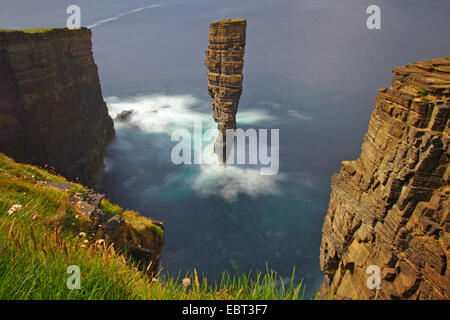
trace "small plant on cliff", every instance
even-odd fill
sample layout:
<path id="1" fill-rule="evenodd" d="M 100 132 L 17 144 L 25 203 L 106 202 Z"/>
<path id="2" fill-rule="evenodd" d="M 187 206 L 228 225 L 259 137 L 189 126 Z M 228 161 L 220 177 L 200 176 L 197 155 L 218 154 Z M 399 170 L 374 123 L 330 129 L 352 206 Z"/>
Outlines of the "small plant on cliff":
<path id="1" fill-rule="evenodd" d="M 424 88 L 420 88 L 417 90 L 417 94 L 421 96 L 427 96 L 429 94 L 428 90 L 427 90 Z"/>
<path id="2" fill-rule="evenodd" d="M 69 189 L 69 193 L 72 195 L 79 194 L 83 196 L 84 198 L 87 195 L 86 190 L 82 185 L 78 184 L 74 184 L 72 188 Z"/>
<path id="3" fill-rule="evenodd" d="M 157 225 L 153 224 L 151 227 L 151 228 L 155 235 L 156 234 L 161 240 L 164 236 L 164 232 L 162 228 Z"/>
<path id="4" fill-rule="evenodd" d="M 162 228 L 154 223 L 153 223 L 151 219 L 146 218 L 142 216 L 137 212 L 131 210 L 127 210 L 125 211 L 124 211 L 120 214 L 124 219 L 127 223 L 131 224 L 135 229 L 141 231 L 147 229 L 147 228 L 151 230 L 153 234 L 159 238 L 159 240 L 163 239 L 164 237 L 164 232 Z"/>
<path id="5" fill-rule="evenodd" d="M 123 211 L 121 207 L 117 205 L 112 204 L 109 200 L 105 199 L 101 200 L 99 208 L 106 213 L 112 214 L 115 215 L 122 215 L 123 213 Z"/>

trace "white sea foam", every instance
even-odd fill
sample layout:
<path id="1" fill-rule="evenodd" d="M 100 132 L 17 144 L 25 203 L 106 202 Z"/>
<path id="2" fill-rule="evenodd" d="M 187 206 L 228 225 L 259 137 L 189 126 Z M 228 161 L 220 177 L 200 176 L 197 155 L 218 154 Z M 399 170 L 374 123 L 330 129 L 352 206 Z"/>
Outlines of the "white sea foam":
<path id="1" fill-rule="evenodd" d="M 114 118 L 124 110 L 134 110 L 128 121 L 116 121 L 115 126 L 118 131 L 127 127 L 135 127 L 145 133 L 165 133 L 170 137 L 174 129 L 183 128 L 193 131 L 194 123 L 201 121 L 204 130 L 217 127 L 213 119 L 212 119 L 209 102 L 202 101 L 190 95 L 177 95 L 171 96 L 157 94 L 124 99 L 113 97 L 105 98 L 108 106 L 110 115 Z M 193 191 L 204 197 L 211 196 L 218 196 L 228 201 L 233 201 L 241 194 L 245 194 L 251 197 L 255 197 L 278 193 L 277 184 L 285 178 L 280 174 L 269 176 L 260 175 L 260 168 L 229 165 L 225 167 L 218 164 L 202 164 L 197 174 L 187 176 L 185 170 L 177 170 L 166 175 L 162 187 L 169 188 L 191 187 Z M 259 125 L 275 120 L 272 116 L 261 110 L 250 110 L 238 112 L 238 124 Z M 116 141 L 115 148 L 128 153 L 127 144 Z M 167 144 L 160 147 L 171 149 L 176 144 L 168 138 Z M 189 183 L 181 186 L 179 182 L 189 179 Z M 193 153 L 199 153 L 203 150 L 196 150 L 192 142 Z M 203 148 L 212 142 L 204 142 Z M 171 162 L 170 156 L 166 162 Z M 154 189 L 150 185 L 149 190 Z"/>
<path id="2" fill-rule="evenodd" d="M 107 103 L 110 115 L 114 118 L 121 112 L 125 110 L 134 110 L 130 121 L 116 123 L 119 127 L 123 125 L 132 125 L 137 126 L 143 131 L 149 133 L 164 132 L 170 135 L 175 128 L 184 128 L 193 129 L 194 122 L 201 122 L 204 129 L 217 127 L 210 113 L 210 106 L 209 102 L 202 101 L 190 95 L 175 95 L 171 96 L 156 94 L 155 95 L 139 96 L 125 99 L 121 99 L 113 96 L 104 98 Z M 262 110 L 254 109 L 238 112 L 237 117 L 238 124 L 253 125 L 260 125 L 268 122 L 275 121 L 274 117 Z"/>
<path id="3" fill-rule="evenodd" d="M 201 121 L 205 128 L 210 128 L 214 126 L 214 122 L 210 114 L 199 112 L 192 109 L 196 105 L 202 105 L 202 102 L 193 96 L 187 95 L 170 96 L 162 95 L 152 95 L 148 96 L 140 96 L 123 100 L 116 97 L 109 97 L 105 98 L 109 109 L 110 114 L 114 119 L 122 110 L 134 110 L 129 121 L 115 123 L 118 127 L 131 125 L 136 126 L 145 133 L 166 133 L 170 136 L 173 130 L 179 128 L 185 128 L 192 129 L 195 121 Z"/>
<path id="4" fill-rule="evenodd" d="M 268 176 L 260 175 L 259 170 L 244 168 L 233 166 L 202 165 L 200 173 L 197 177 L 193 185 L 193 189 L 203 196 L 208 196 L 212 195 L 219 196 L 229 201 L 235 201 L 239 194 L 245 194 L 251 197 L 259 197 L 259 196 L 279 194 L 278 183 L 284 180 L 282 174 Z"/>
<path id="5" fill-rule="evenodd" d="M 290 116 L 303 120 L 309 120 L 313 119 L 311 117 L 299 112 L 299 111 L 293 109 L 289 109 L 288 112 Z"/>
<path id="6" fill-rule="evenodd" d="M 264 111 L 258 110 L 249 110 L 247 111 L 240 111 L 237 113 L 236 120 L 239 124 L 247 125 L 252 124 L 260 124 L 258 125 L 269 123 L 273 123 L 276 119 L 271 115 Z"/>

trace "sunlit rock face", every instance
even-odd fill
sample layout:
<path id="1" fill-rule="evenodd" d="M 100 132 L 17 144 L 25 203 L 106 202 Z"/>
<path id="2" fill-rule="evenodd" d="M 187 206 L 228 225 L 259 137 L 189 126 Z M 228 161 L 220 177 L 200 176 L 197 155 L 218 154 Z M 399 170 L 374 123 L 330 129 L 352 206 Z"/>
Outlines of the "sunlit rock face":
<path id="1" fill-rule="evenodd" d="M 113 122 L 109 115 L 102 95 L 97 66 L 94 61 L 92 50 L 91 31 L 85 28 L 77 30 L 61 29 L 53 29 L 37 32 L 3 31 L 0 35 L 0 150 L 18 161 L 43 166 L 54 167 L 55 171 L 71 180 L 77 180 L 88 186 L 95 186 L 103 170 L 103 158 L 107 143 L 114 134 Z"/>
<path id="2" fill-rule="evenodd" d="M 376 290 L 368 288 L 367 281 L 373 274 L 365 273 L 370 265 L 377 265 L 381 270 L 378 298 L 389 299 L 450 299 L 450 287 L 449 252 L 450 247 L 449 218 L 450 207 L 449 126 L 450 102 L 450 59 L 434 59 L 430 61 L 422 61 L 403 67 L 394 67 L 391 88 L 380 89 L 363 143 L 360 157 L 354 161 L 344 161 L 339 173 L 334 176 L 328 211 L 324 222 L 320 258 L 321 267 L 326 276 L 320 292 L 325 296 L 333 290 L 335 295 L 342 298 L 373 297 Z"/>
<path id="3" fill-rule="evenodd" d="M 206 54 L 207 58 L 205 64 L 208 69 L 207 75 L 208 81 L 208 90 L 212 100 L 213 116 L 218 125 L 220 134 L 216 142 L 216 151 L 223 162 L 226 160 L 226 147 L 227 143 L 225 135 L 227 129 L 236 129 L 236 114 L 238 110 L 239 99 L 242 93 L 242 87 L 243 77 L 242 72 L 244 64 L 244 58 L 247 22 L 243 19 L 238 19 L 234 20 L 222 20 L 210 24 L 209 39 L 209 45 Z"/>

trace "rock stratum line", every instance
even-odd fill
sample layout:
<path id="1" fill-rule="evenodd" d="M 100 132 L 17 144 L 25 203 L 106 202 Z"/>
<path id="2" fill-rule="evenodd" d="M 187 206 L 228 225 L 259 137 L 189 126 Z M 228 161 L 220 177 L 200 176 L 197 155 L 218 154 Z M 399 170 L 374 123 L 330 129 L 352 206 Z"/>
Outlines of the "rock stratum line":
<path id="1" fill-rule="evenodd" d="M 333 176 L 329 206 L 323 226 L 323 235 L 320 253 L 320 265 L 326 276 L 320 292 L 324 295 L 330 294 L 332 286 L 336 296 L 342 298 L 373 297 L 376 290 L 369 290 L 366 284 L 369 274 L 365 274 L 368 266 L 377 265 L 381 270 L 381 286 L 377 297 L 384 299 L 450 299 L 450 279 L 449 260 L 450 238 L 449 229 L 450 195 L 449 138 L 450 90 L 450 59 L 422 61 L 403 67 L 396 67 L 392 70 L 394 75 L 390 89 L 380 89 L 375 102 L 375 108 L 370 117 L 368 131 L 364 138 L 360 157 L 354 161 L 344 161 L 339 173 Z"/>
<path id="2" fill-rule="evenodd" d="M 207 76 L 208 80 L 208 90 L 212 100 L 213 117 L 217 124 L 220 133 L 215 145 L 217 153 L 221 151 L 222 155 L 218 154 L 222 161 L 226 161 L 226 152 L 227 148 L 226 129 L 236 130 L 236 116 L 238 109 L 239 100 L 242 93 L 242 87 L 243 77 L 242 72 L 244 64 L 244 59 L 246 36 L 246 30 L 247 22 L 243 19 L 237 19 L 235 20 L 222 20 L 210 24 L 209 37 L 209 45 L 206 54 L 205 66 L 208 68 Z"/>

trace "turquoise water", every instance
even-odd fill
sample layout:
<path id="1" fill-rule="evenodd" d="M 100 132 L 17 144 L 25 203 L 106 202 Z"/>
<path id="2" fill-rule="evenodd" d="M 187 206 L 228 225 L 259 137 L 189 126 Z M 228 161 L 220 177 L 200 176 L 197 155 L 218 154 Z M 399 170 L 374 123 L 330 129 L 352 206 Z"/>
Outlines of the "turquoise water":
<path id="1" fill-rule="evenodd" d="M 216 126 L 210 114 L 209 101 L 202 101 L 191 96 L 150 95 L 127 99 L 110 97 L 106 100 L 112 116 L 125 109 L 135 110 L 130 119 L 125 122 L 116 121 L 117 138 L 109 148 L 106 160 L 106 169 L 99 189 L 123 206 L 139 210 L 144 214 L 164 221 L 166 228 L 166 242 L 161 259 L 163 270 L 176 273 L 180 270 L 198 270 L 211 280 L 219 276 L 219 271 L 245 272 L 265 269 L 267 265 L 279 272 L 282 277 L 289 278 L 295 265 L 299 281 L 303 278 L 309 287 L 316 288 L 321 278 L 319 270 L 317 249 L 320 244 L 320 226 L 326 207 L 323 202 L 317 201 L 313 183 L 301 170 L 289 173 L 283 170 L 275 175 L 261 175 L 258 166 L 232 165 L 224 167 L 216 164 L 190 165 L 174 165 L 171 160 L 171 148 L 177 144 L 169 139 L 174 129 L 185 128 L 193 134 L 194 121 L 202 121 L 203 132 Z M 236 119 L 242 128 L 274 128 L 296 126 L 290 119 L 283 120 L 256 109 L 242 111 Z M 192 155 L 198 151 L 192 142 Z M 214 140 L 203 142 L 204 147 Z"/>
<path id="2" fill-rule="evenodd" d="M 378 87 L 390 86 L 392 66 L 450 55 L 450 44 L 443 37 L 450 26 L 448 0 L 378 0 L 382 15 L 382 30 L 371 31 L 366 28 L 366 10 L 373 0 L 333 0 L 160 0 L 79 0 L 83 26 L 92 26 L 94 57 L 99 69 L 103 92 L 112 116 L 125 109 L 134 109 L 135 113 L 128 124 L 116 123 L 117 137 L 108 149 L 105 173 L 98 188 L 114 202 L 165 222 L 166 242 L 161 259 L 164 270 L 172 272 L 197 270 L 208 275 L 209 280 L 216 278 L 221 270 L 244 272 L 254 268 L 265 269 L 266 263 L 287 278 L 296 265 L 297 281 L 304 278 L 308 296 L 313 294 L 324 277 L 318 265 L 321 228 L 328 204 L 332 174 L 338 171 L 341 161 L 357 158 Z M 208 42 L 209 23 L 219 19 L 240 17 L 248 20 L 244 75 L 244 89 L 239 108 L 237 123 L 240 128 L 280 129 L 280 171 L 276 176 L 261 176 L 255 167 L 238 166 L 223 168 L 211 165 L 175 166 L 169 156 L 175 144 L 170 138 L 172 131 L 179 128 L 192 129 L 193 121 L 202 121 L 205 130 L 214 126 L 207 89 L 206 70 L 203 63 Z M 26 28 L 64 26 L 67 17 L 66 10 L 73 0 L 0 1 L 0 28 Z"/>

